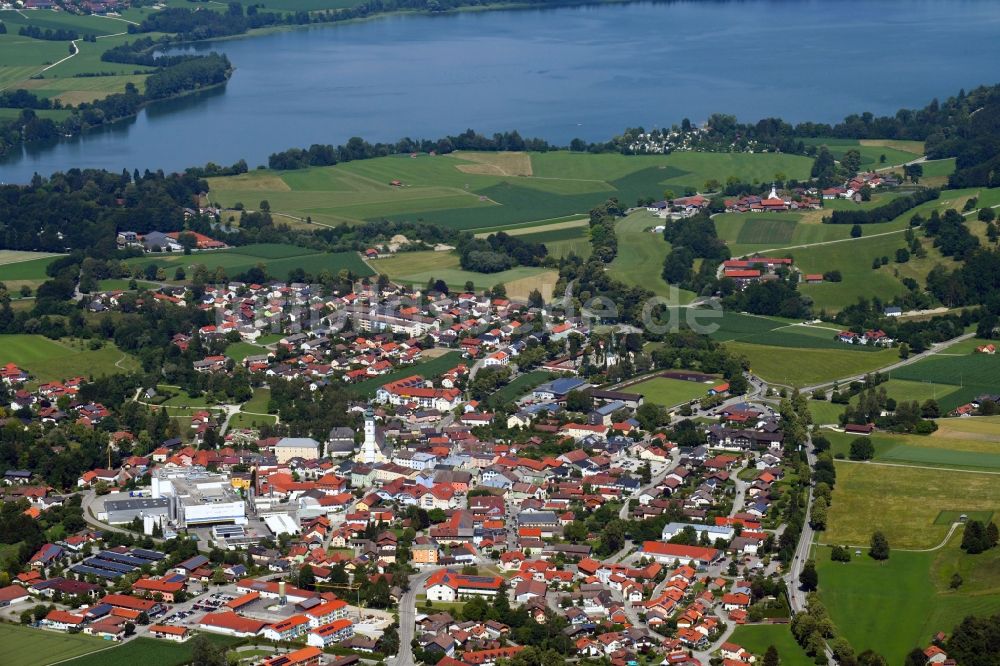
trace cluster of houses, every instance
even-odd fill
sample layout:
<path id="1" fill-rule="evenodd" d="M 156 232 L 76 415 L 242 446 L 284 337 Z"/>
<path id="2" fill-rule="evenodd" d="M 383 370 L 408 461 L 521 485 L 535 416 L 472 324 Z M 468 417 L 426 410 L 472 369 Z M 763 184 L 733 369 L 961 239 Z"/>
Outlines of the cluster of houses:
<path id="1" fill-rule="evenodd" d="M 724 203 L 727 212 L 742 213 L 750 212 L 755 213 L 793 211 L 818 209 L 822 207 L 822 202 L 817 196 L 816 190 L 812 188 L 794 188 L 784 193 L 779 193 L 773 185 L 770 192 L 767 196 L 755 195 L 746 195 L 739 197 L 726 199 Z"/>
<path id="2" fill-rule="evenodd" d="M 749 284 L 758 282 L 778 279 L 778 269 L 790 270 L 795 260 L 787 257 L 753 257 L 748 259 L 732 259 L 724 261 L 721 267 L 721 277 L 733 280 L 741 289 Z"/>
<path id="3" fill-rule="evenodd" d="M 873 329 L 858 333 L 848 330 L 843 330 L 836 334 L 835 339 L 845 344 L 860 345 L 868 345 L 878 347 L 890 347 L 895 344 L 895 340 L 880 329 Z"/>
<path id="4" fill-rule="evenodd" d="M 52 424 L 73 423 L 91 428 L 99 424 L 110 415 L 109 409 L 100 403 L 78 399 L 80 390 L 87 380 L 82 377 L 76 377 L 61 381 L 48 382 L 40 384 L 32 390 L 25 388 L 31 377 L 29 372 L 9 362 L 0 372 L 0 379 L 12 389 L 9 407 L 21 417 L 35 419 L 42 423 Z M 132 438 L 131 433 L 116 433 L 120 437 Z"/>
<path id="5" fill-rule="evenodd" d="M 843 185 L 821 189 L 821 195 L 824 200 L 845 199 L 859 203 L 863 200 L 862 190 L 866 187 L 871 189 L 896 187 L 900 185 L 899 179 L 893 174 L 884 174 L 873 172 L 863 172 L 848 180 Z"/>

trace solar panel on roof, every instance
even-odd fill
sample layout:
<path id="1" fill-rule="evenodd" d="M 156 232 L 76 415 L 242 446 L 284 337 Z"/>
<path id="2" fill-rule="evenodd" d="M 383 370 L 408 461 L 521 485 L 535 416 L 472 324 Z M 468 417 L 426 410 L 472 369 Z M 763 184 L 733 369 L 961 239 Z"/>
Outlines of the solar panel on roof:
<path id="1" fill-rule="evenodd" d="M 122 577 L 124 574 L 117 572 L 99 569 L 81 564 L 73 565 L 70 570 L 76 573 L 88 574 L 110 579 L 116 579 Z"/>
<path id="2" fill-rule="evenodd" d="M 121 554 L 111 551 L 102 551 L 97 554 L 99 558 L 110 561 L 133 566 L 135 569 L 149 563 L 148 561 L 137 557 Z"/>
<path id="3" fill-rule="evenodd" d="M 156 561 L 163 560 L 166 556 L 165 554 L 160 552 L 146 549 L 134 548 L 130 552 L 133 556 L 149 560 Z"/>
<path id="4" fill-rule="evenodd" d="M 136 567 L 113 562 L 95 557 L 84 560 L 84 564 L 94 568 L 117 572 L 124 574 L 130 573 L 136 570 Z"/>

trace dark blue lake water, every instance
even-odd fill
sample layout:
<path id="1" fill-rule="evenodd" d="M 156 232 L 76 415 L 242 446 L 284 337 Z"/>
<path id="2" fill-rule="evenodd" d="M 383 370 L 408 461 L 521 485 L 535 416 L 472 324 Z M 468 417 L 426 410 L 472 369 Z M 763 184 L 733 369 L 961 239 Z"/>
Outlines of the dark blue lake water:
<path id="1" fill-rule="evenodd" d="M 1000 2 L 986 0 L 749 0 L 733 2 L 687 2 L 592 6 L 560 9 L 465 13 L 443 16 L 393 16 L 358 24 L 325 26 L 197 46 L 226 52 L 238 69 L 225 89 L 150 107 L 131 121 L 52 145 L 29 147 L 0 165 L 0 182 L 26 182 L 35 171 L 44 174 L 73 167 L 178 169 L 211 161 L 227 165 L 243 157 L 254 167 L 277 150 L 316 143 L 340 143 L 352 136 L 391 141 L 403 136 L 436 138 L 472 127 L 485 133 L 510 129 L 564 144 L 574 137 L 603 140 L 630 126 L 665 126 L 687 117 L 700 122 L 713 112 L 731 113 L 746 121 L 774 115 L 790 120 L 835 121 L 850 113 L 868 110 L 880 115 L 1000 79 Z"/>

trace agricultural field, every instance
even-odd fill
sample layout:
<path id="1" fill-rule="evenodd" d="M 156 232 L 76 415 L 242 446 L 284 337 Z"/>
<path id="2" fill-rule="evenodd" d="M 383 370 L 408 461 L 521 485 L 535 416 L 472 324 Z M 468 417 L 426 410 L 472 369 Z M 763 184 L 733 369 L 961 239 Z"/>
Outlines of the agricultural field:
<path id="1" fill-rule="evenodd" d="M 181 644 L 143 637 L 99 653 L 81 657 L 63 663 L 67 666 L 133 666 L 137 663 L 147 663 L 159 666 L 180 666 L 191 662 L 193 647 L 191 640 Z M 209 640 L 217 645 L 234 646 L 244 642 L 240 639 L 212 634 L 206 634 Z"/>
<path id="2" fill-rule="evenodd" d="M 216 251 L 194 253 L 190 255 L 179 253 L 148 254 L 127 260 L 127 265 L 145 267 L 152 265 L 164 269 L 165 279 L 172 280 L 177 267 L 184 268 L 188 280 L 192 278 L 194 266 L 202 264 L 213 274 L 219 268 L 223 268 L 230 277 L 246 271 L 262 263 L 269 274 L 278 279 L 285 279 L 290 271 L 300 268 L 314 276 L 325 270 L 335 275 L 340 271 L 346 269 L 359 276 L 369 276 L 373 273 L 356 252 L 326 253 L 290 245 L 278 244 L 257 244 Z"/>
<path id="3" fill-rule="evenodd" d="M 829 382 L 845 377 L 869 373 L 898 360 L 898 351 L 891 349 L 863 352 L 858 348 L 838 349 L 816 348 L 802 348 L 756 344 L 738 341 L 725 344 L 730 351 L 746 357 L 750 363 L 751 371 L 770 383 L 800 387 Z"/>
<path id="4" fill-rule="evenodd" d="M 704 383 L 661 377 L 657 377 L 628 387 L 628 392 L 641 393 L 646 401 L 668 407 L 680 405 L 705 396 L 714 383 Z"/>
<path id="5" fill-rule="evenodd" d="M 88 341 L 71 339 L 55 341 L 39 335 L 16 334 L 12 335 L 0 335 L 0 366 L 12 362 L 30 373 L 33 381 L 44 382 L 66 379 L 76 376 L 99 376 L 140 370 L 138 361 L 129 355 L 122 352 L 111 342 L 105 342 L 101 349 L 91 351 Z"/>
<path id="6" fill-rule="evenodd" d="M 739 625 L 729 640 L 743 647 L 755 655 L 760 663 L 769 646 L 773 645 L 777 649 L 781 666 L 812 666 L 814 662 L 797 643 L 791 633 L 789 625 Z"/>
<path id="7" fill-rule="evenodd" d="M 145 74 L 135 75 L 136 65 L 104 62 L 99 59 L 103 52 L 132 38 L 127 33 L 128 21 L 110 17 L 71 14 L 59 11 L 35 10 L 27 12 L 0 11 L 0 19 L 7 27 L 8 33 L 0 37 L 0 88 L 26 88 L 41 97 L 57 99 L 67 104 L 87 102 L 124 90 L 127 83 L 132 82 L 142 91 Z M 98 42 L 76 41 L 77 52 L 70 57 L 70 42 L 35 39 L 18 35 L 18 29 L 31 25 L 42 29 L 71 29 L 82 35 L 93 35 L 99 38 Z"/>
<path id="8" fill-rule="evenodd" d="M 108 279 L 100 280 L 98 284 L 98 291 L 112 291 L 119 290 L 126 291 L 131 290 L 131 285 L 133 280 L 121 278 Z M 137 289 L 155 290 L 160 286 L 156 283 L 142 280 L 134 280 Z"/>
<path id="9" fill-rule="evenodd" d="M 872 530 L 884 531 L 892 548 L 913 549 L 930 549 L 944 540 L 950 525 L 937 522 L 938 515 L 943 511 L 966 513 L 978 511 L 1000 512 L 1000 487 L 996 473 L 903 466 L 886 467 L 877 463 L 856 463 L 836 461 L 837 480 L 826 531 L 819 537 L 823 543 L 867 546 Z"/>
<path id="10" fill-rule="evenodd" d="M 723 181 L 732 174 L 744 180 L 773 179 L 778 172 L 791 177 L 805 177 L 810 167 L 810 159 L 798 156 L 767 154 L 676 153 L 668 156 L 625 156 L 618 154 L 596 154 L 557 152 L 537 154 L 496 154 L 458 153 L 442 156 L 395 156 L 285 172 L 263 170 L 237 176 L 210 179 L 210 199 L 230 208 L 238 201 L 250 205 L 266 198 L 274 211 L 326 225 L 387 218 L 429 221 L 457 229 L 494 230 L 540 223 L 558 223 L 577 218 L 612 196 L 628 206 L 644 196 L 662 197 L 666 189 L 682 193 L 685 187 L 701 188 L 711 178 Z"/>
<path id="11" fill-rule="evenodd" d="M 412 365 L 401 367 L 389 373 L 348 386 L 347 391 L 359 397 L 370 398 L 374 395 L 378 388 L 387 383 L 413 375 L 419 375 L 427 379 L 434 378 L 464 362 L 462 352 L 452 351 L 438 357 Z"/>
<path id="12" fill-rule="evenodd" d="M 863 170 L 880 169 L 904 164 L 920 157 L 924 154 L 923 142 L 913 141 L 873 140 L 863 140 L 828 138 L 807 138 L 802 141 L 808 145 L 827 146 L 834 158 L 840 160 L 848 150 L 855 149 L 861 153 L 861 166 Z"/>
<path id="13" fill-rule="evenodd" d="M 997 356 L 984 354 L 944 355 L 936 354 L 892 371 L 890 378 L 894 380 L 906 380 L 910 382 L 927 383 L 944 387 L 953 387 L 953 391 L 947 394 L 941 404 L 947 408 L 954 408 L 983 393 L 997 393 L 997 378 L 1000 374 L 1000 360 Z"/>
<path id="14" fill-rule="evenodd" d="M 977 417 L 973 419 L 938 419 L 939 429 L 930 435 L 915 435 L 884 433 L 876 433 L 870 436 L 875 449 L 875 461 L 922 466 L 1000 472 L 1000 421 L 994 417 Z M 856 437 L 845 433 L 825 432 L 825 436 L 831 441 L 831 449 L 834 454 L 849 455 L 850 442 Z"/>
<path id="15" fill-rule="evenodd" d="M 887 562 L 877 562 L 864 555 L 854 556 L 850 563 L 831 562 L 827 547 L 816 547 L 814 551 L 820 583 L 820 596 L 841 633 L 849 640 L 857 652 L 873 648 L 891 663 L 903 663 L 906 654 L 914 647 L 925 647 L 932 635 L 940 630 L 948 633 L 968 614 L 987 616 L 1000 610 L 1000 584 L 996 578 L 1000 567 L 996 550 L 976 556 L 965 555 L 958 547 L 960 532 L 953 536 L 945 548 L 934 552 L 904 552 L 893 550 Z M 957 591 L 949 589 L 948 583 L 955 570 L 963 572 L 964 583 Z"/>
<path id="16" fill-rule="evenodd" d="M 918 235 L 927 253 L 925 258 L 912 257 L 905 263 L 895 263 L 895 251 L 906 246 L 903 233 L 913 215 L 919 213 L 926 217 L 934 210 L 941 212 L 950 208 L 960 209 L 970 197 L 980 195 L 979 189 L 944 191 L 939 199 L 922 204 L 889 222 L 863 226 L 864 235 L 860 238 L 846 241 L 795 249 L 791 251 L 797 266 L 805 273 L 822 273 L 835 269 L 841 272 L 843 280 L 837 283 L 827 282 L 814 285 L 802 285 L 799 291 L 813 299 L 815 309 L 833 312 L 856 302 L 859 297 L 871 298 L 877 296 L 885 302 L 907 291 L 901 280 L 909 277 L 924 285 L 927 273 L 938 264 L 952 269 L 956 263 L 949 258 L 944 258 L 933 246 L 931 240 Z M 888 256 L 890 263 L 877 269 L 872 268 L 874 259 Z M 848 227 L 851 225 L 822 225 Z M 984 205 L 987 191 L 983 191 Z"/>
<path id="17" fill-rule="evenodd" d="M 550 297 L 558 276 L 555 270 L 535 267 L 517 267 L 497 273 L 481 273 L 464 270 L 460 267 L 458 254 L 445 251 L 401 252 L 391 257 L 370 261 L 369 265 L 376 271 L 386 275 L 395 282 L 422 286 L 432 279 L 441 279 L 452 288 L 463 289 L 466 281 L 471 281 L 477 290 L 491 288 L 498 284 L 505 284 L 510 297 L 525 298 L 532 289 L 538 288 L 545 297 Z"/>
<path id="18" fill-rule="evenodd" d="M 58 661 L 69 659 L 107 648 L 108 642 L 96 637 L 80 634 L 73 635 L 10 624 L 0 624 L 0 641 L 4 646 L 3 653 L 5 666 L 43 666 Z"/>
<path id="19" fill-rule="evenodd" d="M 681 304 L 689 303 L 696 296 L 693 292 L 682 290 L 667 284 L 661 276 L 664 261 L 671 248 L 661 234 L 653 233 L 649 230 L 663 221 L 646 211 L 638 211 L 617 223 L 615 228 L 618 241 L 618 253 L 608 268 L 608 272 L 611 277 L 628 285 L 646 288 L 656 295 Z"/>

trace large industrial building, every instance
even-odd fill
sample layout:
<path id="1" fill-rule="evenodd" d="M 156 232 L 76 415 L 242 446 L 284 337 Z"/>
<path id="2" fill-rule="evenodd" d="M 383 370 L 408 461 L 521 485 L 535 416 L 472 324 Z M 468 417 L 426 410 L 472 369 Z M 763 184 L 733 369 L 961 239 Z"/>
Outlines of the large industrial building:
<path id="1" fill-rule="evenodd" d="M 159 470 L 152 476 L 152 492 L 154 500 L 167 500 L 169 521 L 181 528 L 192 526 L 226 523 L 241 525 L 247 524 L 245 501 L 235 490 L 227 476 L 210 473 L 199 467 Z"/>
<path id="2" fill-rule="evenodd" d="M 112 525 L 130 523 L 136 518 L 143 519 L 148 516 L 163 520 L 169 518 L 169 500 L 165 498 L 152 498 L 139 497 L 117 500 L 107 500 L 104 504 L 104 514 L 97 517 Z"/>

